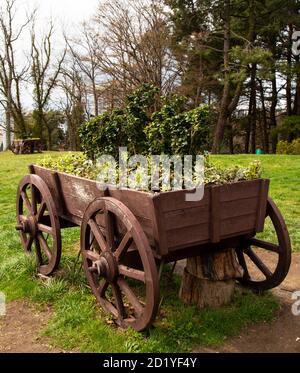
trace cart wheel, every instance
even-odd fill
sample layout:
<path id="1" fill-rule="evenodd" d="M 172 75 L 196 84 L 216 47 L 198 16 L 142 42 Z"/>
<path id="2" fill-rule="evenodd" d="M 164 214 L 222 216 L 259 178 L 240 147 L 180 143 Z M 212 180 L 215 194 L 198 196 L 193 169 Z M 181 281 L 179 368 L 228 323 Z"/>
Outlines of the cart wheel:
<path id="1" fill-rule="evenodd" d="M 254 237 L 245 241 L 240 248 L 237 249 L 237 254 L 240 264 L 244 270 L 244 277 L 239 281 L 244 285 L 258 291 L 271 289 L 281 284 L 285 278 L 289 270 L 291 262 L 291 245 L 288 231 L 284 219 L 279 210 L 271 198 L 269 198 L 267 205 L 266 218 L 269 217 L 274 228 L 277 238 L 277 243 L 268 242 Z"/>
<path id="2" fill-rule="evenodd" d="M 53 199 L 47 186 L 43 180 L 37 175 L 28 175 L 22 179 L 18 188 L 16 205 L 17 219 L 17 224 L 16 228 L 20 233 L 21 242 L 26 252 L 31 252 L 34 243 L 38 266 L 38 271 L 42 274 L 47 276 L 53 273 L 57 267 L 59 263 L 61 255 L 61 236 L 59 219 Z"/>
<path id="3" fill-rule="evenodd" d="M 81 227 L 81 251 L 83 259 L 84 269 L 88 282 L 97 300 L 104 310 L 112 315 L 118 325 L 125 328 L 131 327 L 138 331 L 142 331 L 151 325 L 156 316 L 159 302 L 159 284 L 157 271 L 152 251 L 144 232 L 136 218 L 126 206 L 116 199 L 107 197 L 94 200 L 86 210 Z M 134 262 L 127 259 L 130 255 L 135 258 Z"/>

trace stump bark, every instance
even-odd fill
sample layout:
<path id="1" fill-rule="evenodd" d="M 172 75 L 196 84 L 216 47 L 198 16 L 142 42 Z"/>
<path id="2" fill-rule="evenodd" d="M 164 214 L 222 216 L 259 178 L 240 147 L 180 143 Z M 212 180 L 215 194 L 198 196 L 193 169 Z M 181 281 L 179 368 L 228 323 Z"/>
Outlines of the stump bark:
<path id="1" fill-rule="evenodd" d="M 243 276 L 243 270 L 239 264 L 234 250 L 229 250 L 224 252 L 210 253 L 205 253 L 197 257 L 187 259 L 187 264 L 184 271 L 179 295 L 182 301 L 186 304 L 193 304 L 200 308 L 209 307 L 219 307 L 231 302 L 234 294 L 236 279 Z"/>

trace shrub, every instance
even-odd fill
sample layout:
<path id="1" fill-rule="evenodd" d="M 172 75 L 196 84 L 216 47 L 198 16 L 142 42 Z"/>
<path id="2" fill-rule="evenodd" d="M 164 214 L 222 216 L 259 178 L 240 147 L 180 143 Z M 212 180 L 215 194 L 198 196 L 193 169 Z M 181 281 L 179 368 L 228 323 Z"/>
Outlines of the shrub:
<path id="1" fill-rule="evenodd" d="M 186 98 L 179 96 L 175 96 L 170 99 L 164 97 L 164 104 L 160 111 L 156 112 L 152 115 L 152 120 L 145 130 L 149 146 L 149 151 L 153 154 L 165 154 L 194 155 L 207 150 L 209 145 L 210 124 L 210 112 L 208 106 L 203 106 L 189 111 L 185 111 L 186 107 Z"/>
<path id="2" fill-rule="evenodd" d="M 147 151 L 147 141 L 144 129 L 150 120 L 149 115 L 149 108 L 154 104 L 155 96 L 157 92 L 156 88 L 149 84 L 143 84 L 140 88 L 127 98 L 127 106 L 123 109 L 116 109 L 111 112 L 106 112 L 96 117 L 82 125 L 79 132 L 82 145 L 82 149 L 87 157 L 93 161 L 98 157 L 104 154 L 111 155 L 118 158 L 119 147 L 127 147 L 130 154 L 145 154 Z"/>
<path id="3" fill-rule="evenodd" d="M 290 143 L 289 145 L 288 141 L 279 141 L 277 145 L 276 152 L 278 154 L 289 154 L 289 149 Z"/>
<path id="4" fill-rule="evenodd" d="M 184 96 L 160 97 L 162 105 L 160 110 L 153 112 L 154 103 L 157 103 L 157 89 L 149 84 L 144 84 L 127 98 L 126 108 L 116 109 L 111 112 L 106 112 L 95 118 L 83 124 L 80 130 L 82 149 L 87 157 L 94 161 L 103 154 L 111 155 L 117 158 L 119 147 L 127 147 L 129 154 L 177 154 L 181 155 L 188 154 L 194 155 L 205 150 L 209 147 L 210 121 L 210 111 L 207 105 L 188 111 L 187 106 L 187 100 Z"/>
<path id="5" fill-rule="evenodd" d="M 292 152 L 290 154 L 296 155 L 300 155 L 300 138 L 297 139 L 293 140 L 293 142 L 292 142 L 290 147 L 291 147 L 290 151 Z"/>
<path id="6" fill-rule="evenodd" d="M 279 141 L 277 145 L 276 153 L 279 154 L 285 154 L 296 155 L 300 155 L 300 138 L 294 140 L 290 143 L 286 141 Z"/>

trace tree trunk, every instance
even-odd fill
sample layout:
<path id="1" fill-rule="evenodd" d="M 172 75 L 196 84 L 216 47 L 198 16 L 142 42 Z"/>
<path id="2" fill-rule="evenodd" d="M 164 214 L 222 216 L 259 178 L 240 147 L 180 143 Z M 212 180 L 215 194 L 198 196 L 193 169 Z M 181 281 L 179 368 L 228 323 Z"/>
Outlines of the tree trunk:
<path id="1" fill-rule="evenodd" d="M 271 130 L 276 128 L 277 124 L 276 115 L 276 109 L 278 101 L 277 86 L 276 72 L 275 65 L 272 70 L 273 74 L 272 83 L 272 96 L 271 100 L 270 117 L 270 126 Z M 276 154 L 277 139 L 277 135 L 272 134 L 272 152 Z"/>
<path id="2" fill-rule="evenodd" d="M 291 94 L 292 86 L 292 45 L 293 25 L 289 24 L 288 40 L 287 47 L 287 76 L 286 81 L 287 79 L 286 88 L 286 97 L 287 111 L 287 115 L 290 116 L 292 115 L 292 92 Z"/>
<path id="3" fill-rule="evenodd" d="M 256 63 L 253 68 L 254 72 L 253 73 L 253 80 L 251 89 L 252 101 L 253 99 L 252 104 L 251 123 L 251 150 L 252 154 L 255 154 L 256 148 L 256 137 L 257 123 L 256 125 L 257 119 L 257 113 L 256 94 Z"/>
<path id="4" fill-rule="evenodd" d="M 234 141 L 233 128 L 232 124 L 230 120 L 230 118 L 229 117 L 227 122 L 228 134 L 228 138 L 229 148 L 230 154 L 234 154 Z"/>
<path id="5" fill-rule="evenodd" d="M 263 121 L 263 138 L 264 150 L 268 155 L 269 151 L 269 140 L 268 125 L 266 108 L 265 103 L 264 90 L 262 80 L 259 80 L 260 88 L 260 93 L 262 109 Z"/>
<path id="6" fill-rule="evenodd" d="M 300 115 L 300 60 L 299 56 L 295 56 L 296 62 L 296 90 L 294 106 L 293 113 L 295 115 Z"/>
<path id="7" fill-rule="evenodd" d="M 219 115 L 214 135 L 212 153 L 219 153 L 221 144 L 223 138 L 228 116 L 228 108 L 230 100 L 230 60 L 229 56 L 230 44 L 230 32 L 231 34 L 230 25 L 230 0 L 225 0 L 224 5 L 224 43 L 223 47 L 224 53 L 224 84 L 222 98 L 221 102 Z"/>
<path id="8" fill-rule="evenodd" d="M 180 292 L 180 299 L 186 304 L 193 304 L 200 308 L 209 307 L 218 307 L 231 302 L 234 294 L 236 279 L 243 277 L 243 271 L 239 264 L 238 264 L 234 250 L 227 250 L 229 251 L 214 253 L 204 253 L 200 256 L 187 259 L 187 265 L 184 271 Z"/>
<path id="9" fill-rule="evenodd" d="M 11 144 L 11 114 L 9 106 L 6 110 L 5 117 L 6 115 L 5 132 L 5 145 L 3 150 L 8 150 Z"/>

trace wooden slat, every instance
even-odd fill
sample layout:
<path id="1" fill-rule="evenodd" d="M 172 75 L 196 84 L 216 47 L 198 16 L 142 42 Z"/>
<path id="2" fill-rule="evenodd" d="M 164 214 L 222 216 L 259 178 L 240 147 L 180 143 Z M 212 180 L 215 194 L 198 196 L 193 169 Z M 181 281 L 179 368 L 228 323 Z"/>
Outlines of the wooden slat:
<path id="1" fill-rule="evenodd" d="M 252 214 L 246 215 L 241 214 L 241 216 L 235 217 L 221 221 L 221 235 L 222 239 L 225 235 L 227 237 L 231 235 L 233 236 L 238 235 L 245 232 L 250 232 L 248 233 L 255 231 L 256 214 Z"/>
<path id="2" fill-rule="evenodd" d="M 191 246 L 196 244 L 210 241 L 210 225 L 207 221 L 207 223 L 194 226 L 186 227 L 179 229 L 170 230 L 166 232 L 167 245 L 170 251 L 171 250 L 177 247 L 181 247 L 183 245 L 187 246 Z"/>
<path id="3" fill-rule="evenodd" d="M 208 222 L 209 216 L 209 205 L 204 205 L 206 206 L 192 207 L 189 209 L 181 209 L 164 213 L 165 227 L 166 230 L 171 229 L 186 227 L 197 225 Z"/>
<path id="4" fill-rule="evenodd" d="M 254 181 L 237 182 L 237 183 L 222 185 L 220 188 L 220 202 L 233 201 L 247 198 L 256 197 L 259 195 L 261 180 L 252 180 Z"/>
<path id="5" fill-rule="evenodd" d="M 267 202 L 269 190 L 269 186 L 270 182 L 269 180 L 261 180 L 260 196 L 258 200 L 257 209 L 256 231 L 257 232 L 263 232 L 264 228 L 267 205 Z"/>
<path id="6" fill-rule="evenodd" d="M 220 241 L 220 220 L 221 222 L 220 215 L 220 187 L 216 186 L 211 188 L 211 194 L 210 215 L 210 239 L 212 243 L 216 243 Z"/>
<path id="7" fill-rule="evenodd" d="M 238 217 L 240 216 L 246 211 L 247 214 L 251 213 L 256 214 L 257 210 L 257 197 L 249 197 L 251 198 L 247 198 L 239 200 L 231 201 L 221 202 L 220 209 L 220 214 L 221 220 L 224 220 L 229 218 Z M 238 205 L 238 210 L 237 208 Z"/>

